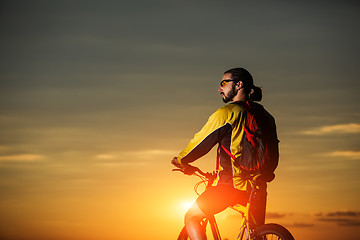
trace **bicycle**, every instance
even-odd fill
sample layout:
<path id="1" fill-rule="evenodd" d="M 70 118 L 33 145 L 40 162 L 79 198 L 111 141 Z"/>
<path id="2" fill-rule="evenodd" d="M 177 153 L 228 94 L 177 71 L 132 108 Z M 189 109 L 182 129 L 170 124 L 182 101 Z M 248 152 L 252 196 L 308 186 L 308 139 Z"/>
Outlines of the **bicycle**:
<path id="1" fill-rule="evenodd" d="M 240 226 L 240 232 L 236 240 L 294 240 L 294 238 L 290 232 L 284 227 L 278 224 L 274 223 L 266 223 L 259 225 L 255 225 L 253 221 L 254 217 L 251 210 L 251 206 L 254 205 L 254 200 L 256 195 L 259 191 L 261 181 L 267 181 L 261 179 L 262 175 L 259 174 L 253 177 L 252 183 L 252 187 L 247 204 L 240 209 L 234 208 L 233 209 L 238 212 L 242 214 L 242 220 Z M 207 172 L 205 173 L 197 167 L 188 164 L 185 168 L 173 169 L 173 171 L 180 171 L 187 175 L 194 175 L 199 177 L 203 180 L 196 184 L 194 188 L 196 193 L 199 195 L 197 191 L 198 186 L 203 183 L 205 184 L 205 189 L 211 186 L 216 177 L 216 172 L 211 173 Z M 211 228 L 212 235 L 214 240 L 221 240 L 219 229 L 215 219 L 214 215 L 209 216 L 202 221 L 202 225 L 205 230 L 208 223 Z M 189 239 L 186 230 L 185 225 L 179 235 L 177 239 L 180 240 L 185 240 Z"/>

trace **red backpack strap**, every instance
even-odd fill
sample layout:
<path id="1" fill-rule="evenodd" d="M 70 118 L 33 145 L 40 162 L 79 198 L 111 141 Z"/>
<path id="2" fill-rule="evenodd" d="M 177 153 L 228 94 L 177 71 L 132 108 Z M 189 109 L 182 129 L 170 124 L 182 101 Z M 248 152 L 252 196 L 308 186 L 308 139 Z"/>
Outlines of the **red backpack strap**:
<path id="1" fill-rule="evenodd" d="M 240 106 L 247 112 L 246 123 L 244 128 L 245 136 L 250 143 L 255 147 L 256 145 L 254 141 L 254 133 L 253 133 L 249 131 L 253 131 L 253 129 L 249 129 L 251 123 L 252 124 L 253 122 L 255 117 L 253 112 L 254 110 L 252 106 L 251 105 L 250 101 L 245 101 L 247 102 L 240 102 Z"/>
<path id="2" fill-rule="evenodd" d="M 244 128 L 245 134 L 245 136 L 247 139 L 252 145 L 253 146 L 255 147 L 256 145 L 254 141 L 254 134 L 250 133 L 247 128 L 247 127 Z"/>
<path id="3" fill-rule="evenodd" d="M 222 145 L 221 144 L 222 149 L 234 160 L 236 160 L 236 157 L 228 150 Z"/>
<path id="4" fill-rule="evenodd" d="M 248 112 L 251 112 L 252 108 L 250 102 L 251 101 L 242 101 L 240 102 L 239 103 L 239 104 L 242 108 Z"/>

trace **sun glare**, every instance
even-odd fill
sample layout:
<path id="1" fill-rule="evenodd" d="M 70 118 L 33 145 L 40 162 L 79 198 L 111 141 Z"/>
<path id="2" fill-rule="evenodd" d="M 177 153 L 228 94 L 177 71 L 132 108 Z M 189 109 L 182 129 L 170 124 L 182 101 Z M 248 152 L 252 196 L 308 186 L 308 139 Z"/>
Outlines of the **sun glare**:
<path id="1" fill-rule="evenodd" d="M 186 213 L 189 208 L 193 205 L 194 201 L 187 200 L 183 200 L 185 201 L 179 202 L 179 210 L 180 210 L 184 213 Z"/>

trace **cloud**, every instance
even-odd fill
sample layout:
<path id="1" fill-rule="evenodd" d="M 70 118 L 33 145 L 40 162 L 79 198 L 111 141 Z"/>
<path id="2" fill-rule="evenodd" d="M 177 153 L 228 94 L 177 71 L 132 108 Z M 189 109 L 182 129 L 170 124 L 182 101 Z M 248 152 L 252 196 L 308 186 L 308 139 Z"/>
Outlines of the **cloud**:
<path id="1" fill-rule="evenodd" d="M 323 222 L 330 222 L 337 223 L 337 225 L 342 226 L 360 226 L 360 212 L 354 211 L 334 211 L 336 212 L 322 213 L 318 213 L 314 215 L 319 218 L 315 219 Z"/>
<path id="2" fill-rule="evenodd" d="M 333 212 L 326 214 L 329 216 L 350 216 L 354 217 L 356 216 L 360 216 L 360 212 L 350 211 L 336 211 L 338 212 Z"/>
<path id="3" fill-rule="evenodd" d="M 95 156 L 96 159 L 103 160 L 108 160 L 115 159 L 116 157 L 115 155 L 109 154 L 99 154 Z"/>
<path id="4" fill-rule="evenodd" d="M 315 214 L 315 216 L 320 217 L 324 216 L 331 217 L 345 217 L 343 216 L 349 217 L 353 217 L 360 216 L 360 212 L 354 211 L 337 211 L 335 212 L 330 212 L 325 214 L 323 213 L 319 213 Z"/>
<path id="5" fill-rule="evenodd" d="M 150 165 L 150 163 L 148 162 L 138 161 L 128 162 L 130 161 L 124 162 L 125 161 L 121 161 L 117 162 L 104 162 L 96 163 L 96 166 L 107 167 L 132 167 L 137 166 L 137 167 Z"/>
<path id="6" fill-rule="evenodd" d="M 44 157 L 43 155 L 31 154 L 20 154 L 16 155 L 8 155 L 0 156 L 0 162 L 35 162 L 40 161 L 44 159 Z"/>
<path id="7" fill-rule="evenodd" d="M 336 151 L 326 154 L 327 156 L 334 157 L 344 157 L 352 159 L 360 159 L 360 151 Z"/>
<path id="8" fill-rule="evenodd" d="M 287 215 L 285 214 L 281 214 L 273 212 L 267 212 L 266 214 L 266 218 L 277 218 L 275 219 L 282 218 L 283 218 Z"/>
<path id="9" fill-rule="evenodd" d="M 140 159 L 146 159 L 150 157 L 162 157 L 164 156 L 170 158 L 177 155 L 178 151 L 164 150 L 158 149 L 154 149 L 152 150 L 147 150 L 131 151 L 123 152 L 122 154 Z"/>
<path id="10" fill-rule="evenodd" d="M 337 223 L 338 226 L 360 226 L 360 220 L 344 218 L 319 218 L 316 220 L 326 222 L 332 222 Z"/>
<path id="11" fill-rule="evenodd" d="M 166 157 L 170 164 L 170 159 L 175 155 L 176 151 L 157 149 L 149 150 L 151 149 L 140 149 L 137 151 L 131 151 L 109 152 L 100 152 L 93 155 L 91 159 L 95 160 L 94 164 L 98 166 L 109 167 L 125 167 L 142 166 L 146 166 L 151 165 L 151 161 L 148 159 L 158 159 Z"/>
<path id="12" fill-rule="evenodd" d="M 95 155 L 94 158 L 98 160 L 116 160 L 125 158 L 129 157 L 142 158 L 156 157 L 165 156 L 171 157 L 175 156 L 178 151 L 174 151 L 157 149 L 152 149 L 154 150 L 146 150 L 130 151 L 126 151 L 114 153 L 100 153 Z"/>
<path id="13" fill-rule="evenodd" d="M 94 156 L 94 159 L 96 159 L 96 165 L 105 167 L 132 166 L 144 166 L 149 164 L 149 162 L 140 160 L 132 160 L 134 161 L 124 160 L 128 158 L 127 157 L 123 157 L 124 153 L 110 153 L 102 153 Z"/>
<path id="14" fill-rule="evenodd" d="M 303 228 L 314 227 L 315 225 L 316 224 L 306 223 L 294 223 L 290 225 L 288 225 L 288 226 L 299 228 Z"/>
<path id="15" fill-rule="evenodd" d="M 360 124 L 356 123 L 350 123 L 346 124 L 340 124 L 334 125 L 324 126 L 310 130 L 302 132 L 303 134 L 310 135 L 316 135 L 335 134 L 351 134 L 360 133 Z"/>
<path id="16" fill-rule="evenodd" d="M 164 150 L 159 149 L 155 149 L 153 150 L 142 150 L 134 152 L 127 152 L 128 154 L 143 155 L 167 155 L 171 154 L 170 155 L 174 153 L 176 151 Z"/>

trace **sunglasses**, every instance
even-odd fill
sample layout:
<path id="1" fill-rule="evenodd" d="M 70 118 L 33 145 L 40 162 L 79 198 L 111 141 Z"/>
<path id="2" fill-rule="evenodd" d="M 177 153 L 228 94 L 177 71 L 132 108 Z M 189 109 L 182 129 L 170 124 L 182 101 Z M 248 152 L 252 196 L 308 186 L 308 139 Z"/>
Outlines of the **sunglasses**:
<path id="1" fill-rule="evenodd" d="M 227 85 L 228 83 L 232 81 L 237 82 L 236 80 L 228 79 L 224 79 L 226 80 L 222 80 L 220 83 L 220 86 L 223 87 Z"/>

